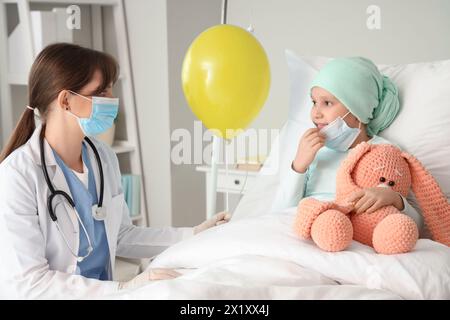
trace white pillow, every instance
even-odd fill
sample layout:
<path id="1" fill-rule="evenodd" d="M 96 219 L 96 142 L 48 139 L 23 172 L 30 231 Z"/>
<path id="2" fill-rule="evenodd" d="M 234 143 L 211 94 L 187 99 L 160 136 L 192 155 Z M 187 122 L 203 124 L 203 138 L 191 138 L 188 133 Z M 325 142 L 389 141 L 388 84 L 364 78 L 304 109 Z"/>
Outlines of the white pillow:
<path id="1" fill-rule="evenodd" d="M 399 114 L 390 127 L 379 133 L 380 136 L 398 145 L 405 151 L 417 157 L 435 178 L 441 187 L 445 195 L 450 199 L 450 60 L 443 61 L 407 64 L 387 65 L 377 65 L 381 73 L 390 77 L 396 84 L 398 88 L 401 107 Z M 286 57 L 289 70 L 290 84 L 290 95 L 288 120 L 281 131 L 279 144 L 282 150 L 273 149 L 268 159 L 279 156 L 279 163 L 282 169 L 275 172 L 279 184 L 280 174 L 292 160 L 301 134 L 308 128 L 313 126 L 309 115 L 311 104 L 309 94 L 309 85 L 319 70 L 332 58 L 324 57 L 300 57 L 290 50 L 286 50 Z M 407 199 L 416 209 L 420 211 L 414 196 L 410 194 Z M 274 194 L 278 186 L 273 180 L 269 186 Z M 265 206 L 270 208 L 272 199 L 261 199 Z M 245 203 L 247 195 L 240 201 Z M 260 184 L 259 188 L 265 187 Z"/>
<path id="2" fill-rule="evenodd" d="M 297 149 L 297 143 L 304 132 L 309 127 L 305 124 L 301 124 L 295 121 L 288 119 L 277 137 L 272 144 L 270 154 L 257 177 L 257 183 L 252 184 L 252 187 L 248 190 L 240 201 L 233 214 L 233 220 L 239 219 L 245 217 L 264 215 L 271 211 L 272 204 L 274 200 L 278 187 L 283 176 L 283 172 L 290 169 L 290 165 Z"/>

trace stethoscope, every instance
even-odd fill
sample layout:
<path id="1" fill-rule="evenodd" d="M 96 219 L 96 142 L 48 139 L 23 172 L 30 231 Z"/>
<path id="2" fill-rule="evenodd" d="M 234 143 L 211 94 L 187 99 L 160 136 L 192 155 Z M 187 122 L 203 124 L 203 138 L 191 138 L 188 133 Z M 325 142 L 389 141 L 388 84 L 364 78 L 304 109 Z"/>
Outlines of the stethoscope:
<path id="1" fill-rule="evenodd" d="M 88 233 L 79 215 L 75 209 L 75 204 L 72 198 L 65 192 L 61 190 L 55 190 L 55 189 L 50 180 L 46 166 L 44 148 L 44 138 L 41 133 L 40 142 L 40 152 L 42 169 L 48 187 L 51 193 L 47 200 L 47 206 L 50 217 L 55 224 L 66 245 L 74 257 L 75 257 L 79 263 L 89 256 L 93 250 L 92 243 Z M 73 250 L 63 232 L 62 232 L 52 205 L 54 198 L 59 195 L 63 196 L 67 200 L 74 210 L 78 221 L 82 228 L 82 229 L 86 236 L 88 243 L 87 254 L 83 256 L 80 256 Z M 98 204 L 92 207 L 92 214 L 95 219 L 100 221 L 106 219 L 106 211 L 103 207 L 104 181 L 103 170 L 100 157 L 98 152 L 92 141 L 87 137 L 83 138 L 89 145 L 94 153 L 99 171 L 100 179 L 100 194 Z"/>

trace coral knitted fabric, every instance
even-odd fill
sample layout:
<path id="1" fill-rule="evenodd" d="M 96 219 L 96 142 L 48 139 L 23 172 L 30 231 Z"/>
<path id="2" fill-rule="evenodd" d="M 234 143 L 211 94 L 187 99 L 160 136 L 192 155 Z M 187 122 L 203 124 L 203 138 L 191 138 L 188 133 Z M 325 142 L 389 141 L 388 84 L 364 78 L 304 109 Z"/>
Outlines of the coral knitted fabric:
<path id="1" fill-rule="evenodd" d="M 402 153 L 407 160 L 411 169 L 412 175 L 412 189 L 418 201 L 423 213 L 425 222 L 429 229 L 434 240 L 450 247 L 450 204 L 436 181 L 433 177 L 415 157 L 409 154 Z M 448 159 L 443 159 L 443 161 L 448 161 Z"/>
<path id="2" fill-rule="evenodd" d="M 387 206 L 369 214 L 368 213 L 354 214 L 351 216 L 351 220 L 354 227 L 354 232 L 353 239 L 369 246 L 373 246 L 372 240 L 372 236 L 375 229 L 378 224 L 385 218 L 389 215 L 393 214 L 397 214 L 400 212 L 393 206 Z"/>
<path id="3" fill-rule="evenodd" d="M 352 223 L 348 217 L 340 211 L 331 209 L 326 211 L 318 216 L 312 226 L 311 232 L 312 238 L 317 245 L 323 250 L 332 252 L 341 251 L 348 247 L 350 244 L 352 239 L 353 231 Z M 333 224 L 333 228 L 328 227 Z"/>
<path id="4" fill-rule="evenodd" d="M 294 230 L 299 237 L 303 239 L 309 239 L 311 236 L 311 231 L 312 225 L 319 215 L 325 211 L 330 209 L 334 209 L 347 214 L 352 210 L 352 206 L 340 206 L 333 202 L 323 202 L 311 197 L 309 198 L 305 198 L 300 201 L 296 211 L 302 214 L 297 214 L 294 224 Z"/>
<path id="5" fill-rule="evenodd" d="M 414 221 L 404 214 L 391 214 L 382 220 L 376 227 L 373 234 L 373 246 L 376 252 L 380 253 L 389 254 L 405 253 L 410 251 L 414 246 L 418 237 L 418 231 Z"/>
<path id="6" fill-rule="evenodd" d="M 299 202 L 294 228 L 298 236 L 302 238 L 309 238 L 312 232 L 315 243 L 324 250 L 331 251 L 337 251 L 342 250 L 346 247 L 343 239 L 348 239 L 349 228 L 344 226 L 344 219 L 330 208 L 339 211 L 350 218 L 352 226 L 352 238 L 367 245 L 373 246 L 377 252 L 387 254 L 401 253 L 410 251 L 414 246 L 418 238 L 417 226 L 411 218 L 402 214 L 393 206 L 386 206 L 370 214 L 364 213 L 356 215 L 350 213 L 352 205 L 345 200 L 355 191 L 370 187 L 386 186 L 406 197 L 411 186 L 422 210 L 426 223 L 434 239 L 450 247 L 450 205 L 436 181 L 416 158 L 389 144 L 371 144 L 362 142 L 350 152 L 346 159 L 344 159 L 337 173 L 336 202 L 323 202 L 310 198 L 303 199 Z M 318 218 L 326 211 L 328 218 Z"/>

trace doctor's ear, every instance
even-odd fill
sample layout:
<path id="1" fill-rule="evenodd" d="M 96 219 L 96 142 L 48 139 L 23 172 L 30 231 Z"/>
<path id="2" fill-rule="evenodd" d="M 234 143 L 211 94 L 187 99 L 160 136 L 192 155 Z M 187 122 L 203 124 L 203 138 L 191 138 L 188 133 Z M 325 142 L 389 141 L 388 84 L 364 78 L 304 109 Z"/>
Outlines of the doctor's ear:
<path id="1" fill-rule="evenodd" d="M 57 105 L 64 110 L 70 110 L 69 101 L 71 95 L 69 91 L 67 90 L 63 90 L 58 94 L 57 101 Z"/>

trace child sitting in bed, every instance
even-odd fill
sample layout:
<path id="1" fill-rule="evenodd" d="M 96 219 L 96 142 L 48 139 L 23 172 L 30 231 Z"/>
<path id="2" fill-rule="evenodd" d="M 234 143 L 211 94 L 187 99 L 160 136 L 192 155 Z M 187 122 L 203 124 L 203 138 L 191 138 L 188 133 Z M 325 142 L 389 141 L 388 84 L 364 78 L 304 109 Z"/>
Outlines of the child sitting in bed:
<path id="1" fill-rule="evenodd" d="M 382 75 L 374 64 L 370 60 L 360 57 L 338 58 L 331 61 L 322 68 L 312 83 L 310 92 L 312 101 L 312 106 L 310 115 L 315 127 L 307 130 L 300 139 L 297 151 L 287 175 L 283 177 L 273 205 L 274 211 L 297 205 L 302 198 L 311 197 L 324 201 L 334 200 L 336 191 L 336 174 L 341 162 L 347 155 L 349 151 L 363 141 L 374 144 L 385 143 L 393 144 L 377 135 L 377 134 L 389 126 L 395 118 L 400 108 L 397 89 L 394 83 L 386 76 Z M 355 203 L 353 212 L 358 213 L 365 212 L 370 213 L 384 206 L 393 205 L 401 211 L 408 215 L 417 223 L 419 230 L 423 228 L 423 218 L 401 195 L 390 188 L 382 187 L 375 187 L 365 189 L 350 196 L 348 201 Z"/>

